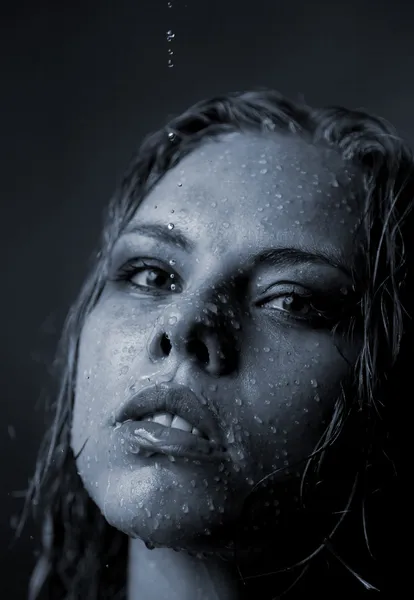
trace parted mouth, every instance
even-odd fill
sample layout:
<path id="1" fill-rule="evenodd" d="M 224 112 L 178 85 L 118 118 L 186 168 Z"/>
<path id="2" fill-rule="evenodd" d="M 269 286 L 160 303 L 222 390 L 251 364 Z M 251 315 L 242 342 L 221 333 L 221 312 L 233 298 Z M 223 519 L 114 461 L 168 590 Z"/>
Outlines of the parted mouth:
<path id="1" fill-rule="evenodd" d="M 138 421 L 150 421 L 164 426 L 173 428 L 181 430 L 187 432 L 191 433 L 196 436 L 209 440 L 208 436 L 203 430 L 196 427 L 191 423 L 185 419 L 180 416 L 176 414 L 165 412 L 156 412 L 145 415 Z"/>
<path id="2" fill-rule="evenodd" d="M 175 383 L 163 383 L 145 387 L 134 396 L 121 408 L 116 417 L 116 422 L 121 423 L 128 420 L 139 421 L 150 421 L 166 427 L 176 428 L 220 445 L 224 447 L 224 436 L 216 421 L 215 415 L 208 407 L 206 401 L 195 394 L 189 387 Z"/>

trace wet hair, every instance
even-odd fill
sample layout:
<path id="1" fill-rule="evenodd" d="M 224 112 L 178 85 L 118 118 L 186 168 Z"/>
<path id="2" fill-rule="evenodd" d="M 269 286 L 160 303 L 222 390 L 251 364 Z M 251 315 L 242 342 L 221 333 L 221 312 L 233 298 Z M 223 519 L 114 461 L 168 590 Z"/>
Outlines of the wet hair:
<path id="1" fill-rule="evenodd" d="M 353 369 L 355 395 L 336 407 L 330 425 L 317 453 L 319 459 L 334 441 L 346 422 L 353 422 L 359 428 L 358 455 L 348 503 L 337 524 L 346 522 L 349 513 L 360 516 L 359 524 L 368 545 L 368 503 L 384 489 L 388 490 L 387 518 L 392 518 L 392 499 L 396 489 L 391 467 L 399 462 L 395 437 L 395 418 L 407 375 L 408 347 L 412 338 L 412 326 L 408 310 L 411 302 L 409 282 L 413 283 L 412 212 L 414 181 L 414 160 L 409 148 L 386 122 L 365 112 L 337 107 L 314 109 L 302 102 L 293 102 L 271 89 L 228 94 L 199 102 L 144 140 L 109 205 L 99 251 L 93 258 L 90 271 L 77 299 L 68 314 L 54 364 L 57 393 L 46 405 L 50 426 L 42 442 L 34 475 L 30 483 L 16 538 L 20 533 L 30 511 L 41 530 L 40 546 L 30 583 L 30 600 L 44 597 L 59 600 L 114 600 L 126 597 L 128 537 L 108 524 L 85 490 L 77 471 L 70 440 L 79 340 L 85 320 L 96 304 L 104 287 L 109 259 L 113 245 L 143 199 L 165 173 L 207 140 L 217 140 L 221 134 L 236 132 L 280 132 L 301 137 L 313 144 L 333 148 L 361 174 L 360 197 L 363 214 L 360 227 L 364 251 L 359 254 L 358 276 L 362 286 L 357 308 L 363 347 Z M 363 574 L 364 565 L 345 560 L 336 541 L 337 527 L 315 547 L 315 551 L 298 562 L 299 574 L 323 555 L 323 563 L 332 558 L 364 590 L 374 589 Z M 319 577 L 314 582 L 314 593 L 324 593 L 324 579 Z M 348 547 L 353 557 L 353 541 L 348 539 Z M 393 404 L 386 401 L 392 394 Z"/>

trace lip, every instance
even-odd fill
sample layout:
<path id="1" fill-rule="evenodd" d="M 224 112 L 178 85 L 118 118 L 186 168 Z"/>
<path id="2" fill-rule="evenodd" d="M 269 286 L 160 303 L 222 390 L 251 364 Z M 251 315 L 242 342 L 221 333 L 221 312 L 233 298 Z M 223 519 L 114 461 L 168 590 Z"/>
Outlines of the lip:
<path id="1" fill-rule="evenodd" d="M 150 455 L 159 453 L 175 457 L 214 462 L 227 460 L 228 456 L 226 452 L 214 443 L 187 432 L 155 423 L 129 420 L 120 425 L 119 429 L 124 441 L 127 442 L 130 452 L 134 454 L 139 454 L 146 451 Z"/>
<path id="2" fill-rule="evenodd" d="M 137 394 L 121 409 L 116 417 L 116 426 L 128 442 L 132 452 L 136 453 L 138 448 L 149 451 L 162 453 L 180 457 L 199 458 L 205 460 L 224 460 L 227 456 L 220 430 L 217 425 L 214 416 L 200 398 L 186 386 L 174 383 L 162 383 L 144 388 Z M 141 421 L 144 417 L 157 412 L 167 412 L 182 417 L 209 437 L 205 439 L 178 429 L 164 426 L 150 421 Z"/>

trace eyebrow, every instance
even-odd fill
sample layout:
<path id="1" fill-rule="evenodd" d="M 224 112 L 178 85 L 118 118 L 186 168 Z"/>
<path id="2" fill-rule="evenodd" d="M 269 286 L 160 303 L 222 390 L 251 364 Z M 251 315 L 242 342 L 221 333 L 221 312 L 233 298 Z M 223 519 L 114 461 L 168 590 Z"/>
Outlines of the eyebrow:
<path id="1" fill-rule="evenodd" d="M 155 223 L 135 223 L 135 224 L 128 226 L 124 232 L 124 234 L 131 234 L 131 233 L 143 235 L 155 239 L 160 240 L 166 243 L 170 244 L 172 243 L 184 250 L 190 253 L 195 247 L 195 243 L 190 240 L 186 235 L 175 226 L 173 229 L 169 229 L 167 225 Z"/>
<path id="2" fill-rule="evenodd" d="M 291 247 L 283 247 L 281 248 L 270 248 L 262 251 L 251 260 L 254 267 L 260 264 L 266 263 L 276 267 L 289 267 L 304 264 L 312 264 L 329 266 L 339 270 L 348 277 L 352 279 L 351 271 L 345 260 L 340 255 L 336 249 L 332 248 L 324 250 L 307 250 Z M 156 223 L 135 223 L 128 226 L 122 235 L 133 234 L 137 234 L 146 236 L 168 244 L 174 244 L 190 254 L 195 248 L 196 244 L 191 240 L 175 225 L 173 229 L 169 229 L 167 225 Z"/>
<path id="3" fill-rule="evenodd" d="M 349 278 L 353 279 L 350 267 L 336 249 L 322 250 L 314 250 L 310 251 L 292 247 L 288 248 L 273 248 L 265 250 L 258 255 L 254 260 L 254 264 L 267 263 L 279 268 L 284 266 L 289 267 L 307 263 L 308 264 L 325 265 L 340 271 Z"/>

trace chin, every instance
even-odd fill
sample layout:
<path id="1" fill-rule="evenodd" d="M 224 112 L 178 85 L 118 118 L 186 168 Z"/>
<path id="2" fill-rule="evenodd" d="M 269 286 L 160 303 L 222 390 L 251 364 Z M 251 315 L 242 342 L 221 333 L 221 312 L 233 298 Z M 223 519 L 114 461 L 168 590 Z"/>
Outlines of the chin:
<path id="1" fill-rule="evenodd" d="M 84 486 L 90 488 L 88 491 L 109 525 L 124 533 L 131 538 L 138 538 L 153 547 L 164 547 L 197 552 L 212 552 L 225 551 L 229 546 L 230 532 L 235 521 L 234 507 L 235 503 L 225 497 L 223 493 L 207 494 L 206 489 L 194 488 L 190 490 L 185 486 L 161 486 L 159 480 L 156 488 L 145 476 L 134 482 L 134 477 L 121 477 L 113 472 L 100 480 L 98 487 Z"/>
<path id="2" fill-rule="evenodd" d="M 139 513 L 134 516 L 128 508 L 125 510 L 107 503 L 103 515 L 109 524 L 134 539 L 140 539 L 151 548 L 171 548 L 190 552 L 214 554 L 228 550 L 231 546 L 231 540 L 226 538 L 224 532 L 230 528 L 222 523 L 200 519 L 199 510 L 194 513 L 189 513 L 185 518 L 172 514 L 161 515 L 154 517 Z"/>

